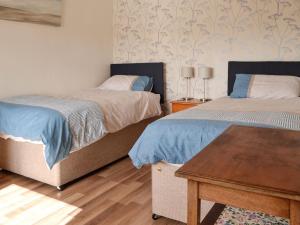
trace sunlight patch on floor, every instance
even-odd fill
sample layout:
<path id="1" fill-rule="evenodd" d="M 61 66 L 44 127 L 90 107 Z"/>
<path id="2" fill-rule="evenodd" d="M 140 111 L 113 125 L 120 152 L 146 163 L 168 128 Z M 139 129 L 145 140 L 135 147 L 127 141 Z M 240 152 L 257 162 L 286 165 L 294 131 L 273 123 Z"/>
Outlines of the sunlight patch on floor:
<path id="1" fill-rule="evenodd" d="M 81 209 L 73 205 L 68 204 L 68 199 L 65 201 L 60 201 L 39 193 L 22 187 L 17 185 L 10 185 L 0 190 L 0 224 L 12 225 L 23 224 L 21 225 L 38 224 L 59 224 L 63 225 L 66 224 L 82 211 Z M 78 196 L 70 196 L 69 198 L 76 197 Z"/>

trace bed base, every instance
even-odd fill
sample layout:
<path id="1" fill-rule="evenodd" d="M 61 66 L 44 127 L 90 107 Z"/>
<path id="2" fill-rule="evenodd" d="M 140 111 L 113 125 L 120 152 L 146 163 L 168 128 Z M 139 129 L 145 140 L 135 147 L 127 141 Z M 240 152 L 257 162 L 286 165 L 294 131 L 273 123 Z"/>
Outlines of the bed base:
<path id="1" fill-rule="evenodd" d="M 115 133 L 109 134 L 100 140 L 80 150 L 71 153 L 68 158 L 56 164 L 51 171 L 46 165 L 44 156 L 43 145 L 40 145 L 23 142 L 17 142 L 9 139 L 7 140 L 0 138 L 0 168 L 50 185 L 55 187 L 59 190 L 63 190 L 67 184 L 87 174 L 105 166 L 113 162 L 126 156 L 133 145 L 148 124 L 159 118 L 160 117 L 155 117 L 141 121 L 136 124 L 127 127 Z"/>
<path id="2" fill-rule="evenodd" d="M 175 171 L 179 169 L 180 166 L 159 162 L 159 163 L 152 165 L 152 219 L 156 220 L 160 218 L 161 216 L 185 223 L 187 223 L 187 181 L 181 178 L 175 177 Z M 207 201 L 202 201 L 201 206 L 201 219 L 202 221 L 212 208 L 215 203 Z"/>

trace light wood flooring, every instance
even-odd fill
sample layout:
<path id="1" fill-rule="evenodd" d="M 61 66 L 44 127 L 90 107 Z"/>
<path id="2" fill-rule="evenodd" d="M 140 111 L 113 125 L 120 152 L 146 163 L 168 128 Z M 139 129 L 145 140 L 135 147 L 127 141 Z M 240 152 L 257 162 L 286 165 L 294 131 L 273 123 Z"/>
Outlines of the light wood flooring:
<path id="1" fill-rule="evenodd" d="M 132 165 L 130 160 L 126 158 L 94 173 L 66 187 L 64 191 L 60 192 L 55 188 L 21 176 L 4 171 L 0 171 L 0 224 L 11 225 L 63 225 L 67 224 L 74 225 L 184 225 L 181 223 L 163 218 L 156 221 L 152 221 L 151 204 L 151 172 L 150 167 L 145 167 L 139 170 L 135 169 Z M 207 224 L 212 224 L 215 222 L 208 222 Z"/>

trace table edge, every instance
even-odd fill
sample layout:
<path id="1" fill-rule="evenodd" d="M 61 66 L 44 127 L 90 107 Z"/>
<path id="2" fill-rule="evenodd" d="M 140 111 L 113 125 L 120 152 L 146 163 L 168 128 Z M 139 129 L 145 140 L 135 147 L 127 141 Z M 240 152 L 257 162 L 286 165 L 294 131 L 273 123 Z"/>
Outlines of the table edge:
<path id="1" fill-rule="evenodd" d="M 199 177 L 191 174 L 185 173 L 181 173 L 180 169 L 175 172 L 175 176 L 181 178 L 194 181 L 201 183 L 206 183 L 216 185 L 223 187 L 246 191 L 261 194 L 277 197 L 293 200 L 300 201 L 300 193 L 298 193 L 290 191 L 285 191 L 274 188 L 263 187 L 261 186 L 249 185 L 237 182 L 209 177 L 205 177 L 203 176 Z"/>

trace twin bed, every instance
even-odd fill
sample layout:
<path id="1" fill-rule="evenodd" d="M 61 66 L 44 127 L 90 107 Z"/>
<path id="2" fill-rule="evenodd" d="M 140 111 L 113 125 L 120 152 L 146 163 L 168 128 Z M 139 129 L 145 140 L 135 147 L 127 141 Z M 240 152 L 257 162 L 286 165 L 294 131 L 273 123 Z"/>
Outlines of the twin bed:
<path id="1" fill-rule="evenodd" d="M 138 64 L 111 64 L 111 76 L 120 75 L 147 75 L 153 79 L 153 87 L 151 92 L 117 91 L 93 89 L 82 91 L 71 96 L 62 98 L 39 96 L 26 96 L 3 99 L 0 112 L 0 126 L 20 134 L 24 130 L 24 136 L 15 136 L 10 133 L 2 133 L 0 139 L 0 168 L 31 178 L 56 187 L 61 190 L 62 186 L 123 157 L 127 156 L 129 150 L 148 124 L 159 118 L 161 113 L 160 103 L 163 103 L 164 96 L 163 79 L 164 69 L 162 63 L 142 63 Z M 43 129 L 43 142 L 29 138 L 39 129 Z M 51 127 L 47 121 L 55 117 L 58 110 L 58 121 Z M 63 153 L 69 140 L 73 145 L 70 153 Z M 72 135 L 72 141 L 66 129 L 63 125 L 69 125 Z M 64 116 L 67 121 L 61 121 L 60 114 Z M 43 114 L 50 115 L 42 121 Z M 61 134 L 56 138 L 55 133 Z M 26 114 L 24 110 L 31 110 Z M 58 147 L 57 142 L 62 142 Z M 51 146 L 47 149 L 48 142 Z"/>
<path id="2" fill-rule="evenodd" d="M 298 88 L 295 96 L 290 98 L 240 98 L 224 97 L 181 112 L 176 113 L 160 119 L 154 122 L 147 127 L 132 149 L 129 154 L 132 160 L 134 165 L 138 168 L 146 164 L 152 164 L 152 180 L 153 218 L 156 219 L 161 216 L 184 222 L 187 220 L 187 181 L 181 178 L 175 177 L 175 172 L 182 165 L 203 149 L 213 140 L 226 130 L 230 126 L 234 124 L 249 126 L 282 128 L 300 131 L 300 88 L 299 90 L 300 81 L 298 77 L 300 76 L 300 62 L 229 62 L 228 85 L 228 95 L 231 95 L 238 74 L 256 74 L 256 76 L 262 75 L 275 78 L 279 75 L 291 78 L 293 87 L 295 81 Z M 201 214 L 202 218 L 206 216 L 214 203 L 205 201 L 202 204 Z M 279 91 L 278 90 L 265 90 L 267 93 Z M 221 157 L 219 162 L 222 163 Z M 283 86 L 283 83 L 278 84 Z"/>
<path id="3" fill-rule="evenodd" d="M 103 137 L 96 139 L 91 143 L 83 142 L 64 159 L 57 162 L 50 171 L 44 157 L 44 145 L 3 135 L 0 139 L 0 168 L 58 187 L 68 183 L 88 173 L 104 166 L 127 155 L 131 147 L 130 156 L 135 166 L 139 168 L 146 164 L 152 164 L 152 176 L 153 218 L 157 218 L 158 215 L 184 222 L 187 218 L 187 184 L 185 180 L 175 177 L 174 173 L 181 165 L 190 159 L 231 125 L 238 124 L 250 126 L 275 127 L 296 130 L 300 130 L 300 101 L 299 95 L 294 98 L 282 99 L 233 98 L 224 97 L 188 110 L 167 116 L 158 120 L 161 111 L 159 106 L 164 100 L 163 63 L 148 63 L 146 64 L 116 64 L 111 66 L 111 75 L 147 75 L 152 77 L 154 81 L 152 93 L 136 94 L 120 92 L 114 97 L 115 93 L 105 91 L 98 94 L 99 90 L 91 90 L 77 94 L 73 99 L 79 99 L 96 103 L 103 107 L 102 114 L 105 123 L 112 120 L 111 125 L 105 124 L 107 132 Z M 228 96 L 233 92 L 237 74 L 282 75 L 300 77 L 300 62 L 230 62 L 228 76 Z M 213 202 L 204 202 L 201 207 L 203 218 L 212 206 Z M 124 119 L 118 119 L 117 110 L 125 115 Z M 82 121 L 86 121 L 90 117 L 82 117 Z M 83 128 L 93 129 L 89 127 L 85 124 Z M 133 108 L 137 113 L 130 112 Z M 150 98 L 155 103 L 150 103 Z M 98 124 L 97 130 L 102 125 Z M 160 95 L 160 99 L 154 93 Z M 123 107 L 119 106 L 125 102 Z"/>

